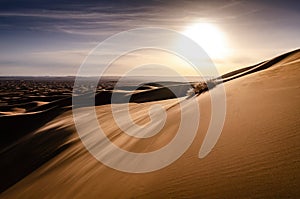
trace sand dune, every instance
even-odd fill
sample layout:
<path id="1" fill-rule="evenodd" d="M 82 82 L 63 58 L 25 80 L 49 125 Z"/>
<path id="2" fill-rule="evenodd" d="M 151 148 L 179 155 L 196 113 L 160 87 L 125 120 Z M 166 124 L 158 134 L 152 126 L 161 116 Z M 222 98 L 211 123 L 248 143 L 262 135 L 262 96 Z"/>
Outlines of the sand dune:
<path id="1" fill-rule="evenodd" d="M 300 137 L 299 133 L 300 125 L 300 49 L 259 64 L 235 71 L 221 76 L 225 83 L 227 112 L 224 127 L 220 138 L 210 154 L 202 160 L 197 157 L 210 121 L 211 111 L 211 102 L 209 91 L 197 96 L 201 116 L 199 130 L 191 146 L 179 159 L 169 166 L 157 171 L 143 174 L 134 174 L 122 172 L 112 169 L 98 162 L 85 148 L 77 135 L 70 107 L 72 98 L 68 97 L 38 106 L 34 104 L 24 104 L 20 107 L 25 107 L 25 113 L 1 116 L 0 121 L 2 131 L 0 156 L 1 160 L 0 171 L 1 198 L 159 198 L 297 198 L 300 194 Z M 167 89 L 156 84 L 146 85 L 134 94 L 130 104 L 130 112 L 134 121 L 139 124 L 149 123 L 148 108 L 159 101 L 167 111 L 167 120 L 165 125 L 159 133 L 151 138 L 143 139 L 134 138 L 123 133 L 113 120 L 110 103 L 111 91 L 104 91 L 97 94 L 96 101 L 96 110 L 98 119 L 108 138 L 118 146 L 126 150 L 136 152 L 147 152 L 156 150 L 164 146 L 174 138 L 180 121 L 180 108 L 177 104 L 178 100 L 185 100 L 187 85 L 178 83 L 173 86 L 183 98 L 177 98 Z M 119 91 L 120 104 L 126 99 L 128 93 Z M 95 127 L 86 125 L 87 137 Z M 10 111 L 11 107 L 4 109 Z"/>

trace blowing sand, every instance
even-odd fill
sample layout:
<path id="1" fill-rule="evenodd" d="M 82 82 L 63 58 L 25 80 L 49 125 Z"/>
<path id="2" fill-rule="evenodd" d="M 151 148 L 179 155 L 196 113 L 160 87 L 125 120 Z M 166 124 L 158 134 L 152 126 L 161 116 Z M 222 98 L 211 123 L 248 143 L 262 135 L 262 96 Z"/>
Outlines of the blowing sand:
<path id="1" fill-rule="evenodd" d="M 141 174 L 136 174 L 121 172 L 110 168 L 97 161 L 86 149 L 78 137 L 74 124 L 71 110 L 66 110 L 56 115 L 36 129 L 1 149 L 1 164 L 0 168 L 2 193 L 0 198 L 151 198 L 297 198 L 300 194 L 300 97 L 300 51 L 295 51 L 282 57 L 274 59 L 232 74 L 224 76 L 226 93 L 226 103 L 227 107 L 225 124 L 220 138 L 210 154 L 203 159 L 197 157 L 210 121 L 211 103 L 209 92 L 202 94 L 197 97 L 201 114 L 200 127 L 191 147 L 174 163 L 158 171 Z M 112 117 L 110 104 L 105 104 L 96 107 L 97 115 L 102 127 L 110 140 L 123 149 L 136 152 L 146 152 L 156 150 L 170 142 L 175 135 L 180 119 L 180 108 L 175 105 L 178 98 L 159 101 L 167 110 L 167 121 L 161 132 L 148 139 L 137 139 L 124 134 L 116 125 Z M 149 94 L 144 98 L 152 102 L 136 103 L 130 103 L 130 112 L 137 123 L 143 124 L 149 121 L 148 110 L 149 106 L 158 102 L 149 99 Z M 87 136 L 94 128 L 87 125 L 86 130 Z"/>

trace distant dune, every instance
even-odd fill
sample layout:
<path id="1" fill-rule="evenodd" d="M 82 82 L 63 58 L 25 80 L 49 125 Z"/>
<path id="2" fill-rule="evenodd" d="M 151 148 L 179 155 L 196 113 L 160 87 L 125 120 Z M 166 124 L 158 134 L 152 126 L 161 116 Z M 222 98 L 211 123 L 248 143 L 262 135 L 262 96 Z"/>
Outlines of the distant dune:
<path id="1" fill-rule="evenodd" d="M 158 171 L 142 174 L 133 174 L 121 172 L 105 166 L 93 158 L 83 145 L 75 129 L 71 108 L 72 100 L 70 93 L 61 95 L 57 92 L 54 97 L 46 102 L 35 96 L 17 104 L 0 106 L 1 143 L 0 154 L 1 161 L 0 170 L 0 198 L 115 198 L 296 198 L 300 196 L 300 50 L 295 50 L 267 61 L 226 74 L 216 79 L 220 84 L 223 80 L 226 91 L 226 119 L 221 136 L 211 153 L 203 159 L 198 159 L 198 153 L 210 121 L 211 111 L 211 101 L 209 92 L 205 92 L 197 97 L 201 113 L 200 126 L 197 135 L 190 148 L 174 163 Z M 123 133 L 117 126 L 113 119 L 110 104 L 111 90 L 103 90 L 96 95 L 96 110 L 99 122 L 110 140 L 123 149 L 135 152 L 148 152 L 161 148 L 171 141 L 175 134 L 180 120 L 180 108 L 177 104 L 178 100 L 185 100 L 188 84 L 176 83 L 171 84 L 180 98 L 158 83 L 150 83 L 139 88 L 130 99 L 130 112 L 134 120 L 140 125 L 149 122 L 148 108 L 159 101 L 167 111 L 167 121 L 161 132 L 151 138 L 141 139 L 131 137 Z M 127 100 L 128 93 L 125 88 L 117 92 L 120 104 Z M 87 125 L 86 135 L 94 128 Z"/>

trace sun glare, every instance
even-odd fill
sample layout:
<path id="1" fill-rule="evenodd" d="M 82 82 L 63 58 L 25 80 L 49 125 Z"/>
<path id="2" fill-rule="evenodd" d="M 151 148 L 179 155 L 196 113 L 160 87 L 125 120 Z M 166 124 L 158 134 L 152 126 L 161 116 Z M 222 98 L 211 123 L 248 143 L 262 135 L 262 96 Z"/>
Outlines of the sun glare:
<path id="1" fill-rule="evenodd" d="M 226 44 L 224 34 L 218 27 L 212 24 L 208 23 L 199 23 L 192 25 L 186 29 L 183 33 L 185 35 L 196 42 L 199 45 L 203 48 L 212 59 L 221 59 L 226 57 L 228 53 L 226 46 Z"/>

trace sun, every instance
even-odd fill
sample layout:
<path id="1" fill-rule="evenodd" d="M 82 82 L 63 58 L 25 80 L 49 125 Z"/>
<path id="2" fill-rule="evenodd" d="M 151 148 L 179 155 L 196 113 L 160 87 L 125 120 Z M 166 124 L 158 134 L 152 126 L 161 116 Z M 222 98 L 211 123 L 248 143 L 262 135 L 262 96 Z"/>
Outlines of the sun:
<path id="1" fill-rule="evenodd" d="M 203 48 L 212 59 L 221 59 L 226 57 L 228 53 L 228 51 L 226 45 L 225 36 L 223 32 L 216 26 L 214 24 L 208 23 L 198 23 L 190 26 L 185 30 L 183 32 L 184 36 L 185 35 L 194 41 Z"/>

